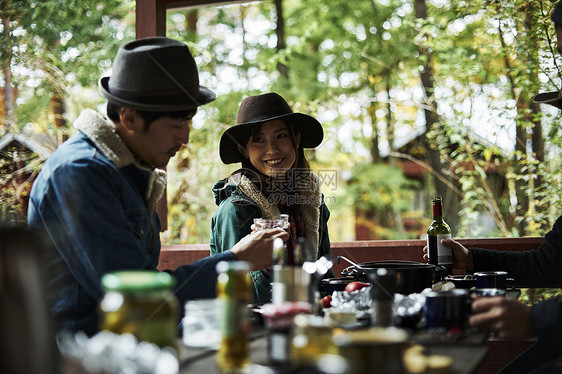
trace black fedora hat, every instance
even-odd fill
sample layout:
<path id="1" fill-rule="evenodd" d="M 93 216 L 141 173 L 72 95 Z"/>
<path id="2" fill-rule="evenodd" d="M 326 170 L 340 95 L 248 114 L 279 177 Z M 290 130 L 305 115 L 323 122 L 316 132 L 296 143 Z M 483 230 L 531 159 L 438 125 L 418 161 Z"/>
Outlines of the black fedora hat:
<path id="1" fill-rule="evenodd" d="M 548 104 L 554 106 L 559 109 L 562 109 L 562 96 L 560 91 L 552 91 L 554 92 L 549 92 L 541 93 L 535 96 L 533 100 L 536 103 Z"/>
<path id="2" fill-rule="evenodd" d="M 241 102 L 237 117 L 237 124 L 229 128 L 221 135 L 219 150 L 221 160 L 226 164 L 241 162 L 243 158 L 242 154 L 238 151 L 238 145 L 246 146 L 242 143 L 243 139 L 247 139 L 253 126 L 269 121 L 280 119 L 288 121 L 300 134 L 300 147 L 307 148 L 313 148 L 319 145 L 323 139 L 323 130 L 321 124 L 314 118 L 308 115 L 300 113 L 294 113 L 283 97 L 276 93 L 268 93 L 260 95 L 247 97 Z"/>
<path id="3" fill-rule="evenodd" d="M 119 49 L 115 58 L 111 76 L 101 78 L 99 84 L 101 92 L 108 101 L 119 105 L 145 111 L 178 111 L 192 109 L 215 100 L 216 95 L 212 91 L 200 85 L 196 63 L 188 48 L 184 43 L 164 37 L 150 37 L 136 40 L 126 44 Z"/>

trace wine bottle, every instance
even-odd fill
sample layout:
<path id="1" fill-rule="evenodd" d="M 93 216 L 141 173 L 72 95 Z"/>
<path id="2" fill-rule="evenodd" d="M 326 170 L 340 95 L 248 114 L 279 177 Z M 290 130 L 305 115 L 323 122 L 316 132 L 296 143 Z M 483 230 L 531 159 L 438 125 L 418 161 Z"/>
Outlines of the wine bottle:
<path id="1" fill-rule="evenodd" d="M 451 238 L 451 230 L 448 224 L 443 219 L 442 199 L 440 195 L 433 198 L 433 221 L 427 231 L 427 243 L 429 262 L 431 264 L 441 266 L 445 268 L 445 274 L 449 275 L 452 274 L 453 257 L 452 256 L 452 249 L 441 244 L 441 239 Z"/>

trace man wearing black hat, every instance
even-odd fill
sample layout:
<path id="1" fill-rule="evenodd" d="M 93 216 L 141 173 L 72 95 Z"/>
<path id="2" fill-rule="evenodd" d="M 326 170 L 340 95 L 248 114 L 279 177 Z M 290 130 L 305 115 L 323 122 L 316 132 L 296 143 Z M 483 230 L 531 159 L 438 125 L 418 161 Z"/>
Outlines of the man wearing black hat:
<path id="1" fill-rule="evenodd" d="M 27 226 L 46 233 L 51 245 L 47 251 L 47 266 L 51 276 L 48 286 L 54 317 L 60 330 L 83 331 L 90 335 L 98 332 L 97 305 L 103 294 L 100 282 L 101 276 L 110 271 L 129 269 L 156 269 L 160 252 L 160 222 L 155 211 L 156 203 L 163 193 L 166 182 L 165 172 L 157 168 L 166 166 L 169 160 L 189 139 L 190 123 L 198 107 L 214 100 L 216 94 L 199 84 L 197 67 L 188 47 L 183 43 L 163 37 L 137 39 L 121 47 L 116 55 L 111 76 L 100 79 L 100 89 L 107 101 L 107 118 L 92 110 L 83 111 L 73 125 L 79 130 L 54 152 L 44 166 L 31 191 Z M 219 261 L 245 260 L 257 269 L 270 265 L 273 239 L 280 237 L 287 241 L 288 235 L 281 228 L 251 234 L 241 240 L 229 252 L 178 268 L 173 274 L 177 282 L 175 293 L 179 300 L 214 297 L 216 284 L 216 265 Z"/>

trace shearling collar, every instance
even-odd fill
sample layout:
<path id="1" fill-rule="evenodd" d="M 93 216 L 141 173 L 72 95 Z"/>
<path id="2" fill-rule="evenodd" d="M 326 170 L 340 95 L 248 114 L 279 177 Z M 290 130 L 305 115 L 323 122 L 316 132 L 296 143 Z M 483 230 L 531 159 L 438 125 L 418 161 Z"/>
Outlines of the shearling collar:
<path id="1" fill-rule="evenodd" d="M 75 128 L 81 131 L 91 139 L 101 151 L 118 169 L 133 164 L 139 169 L 150 173 L 147 190 L 145 198 L 147 203 L 147 207 L 151 215 L 154 212 L 156 203 L 163 193 L 166 185 L 166 172 L 160 169 L 147 167 L 139 162 L 115 130 L 111 121 L 107 119 L 97 112 L 90 109 L 85 109 L 74 122 Z"/>

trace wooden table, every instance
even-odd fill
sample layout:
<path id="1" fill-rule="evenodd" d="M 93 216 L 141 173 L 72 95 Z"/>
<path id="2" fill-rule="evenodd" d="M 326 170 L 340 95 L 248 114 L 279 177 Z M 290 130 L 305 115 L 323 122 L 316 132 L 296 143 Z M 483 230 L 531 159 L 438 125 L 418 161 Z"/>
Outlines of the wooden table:
<path id="1" fill-rule="evenodd" d="M 488 337 L 484 334 L 472 332 L 460 337 L 448 337 L 419 332 L 413 335 L 412 342 L 424 346 L 426 355 L 442 355 L 450 357 L 454 363 L 449 374 L 474 374 L 487 356 L 489 350 L 486 343 Z M 182 345 L 180 355 L 180 374 L 188 373 L 207 374 L 217 374 L 221 373 L 216 365 L 215 356 L 216 351 L 193 348 Z M 250 347 L 251 353 L 252 368 L 249 372 L 253 374 L 298 373 L 316 374 L 311 372 L 310 368 L 300 370 L 296 368 L 281 370 L 268 370 L 267 357 L 267 332 L 261 327 L 255 327 Z M 519 298 L 520 290 L 516 289 L 507 291 L 506 297 Z"/>
<path id="2" fill-rule="evenodd" d="M 424 346 L 426 354 L 444 355 L 452 358 L 453 364 L 450 374 L 473 374 L 486 359 L 489 351 L 486 335 L 475 333 L 468 334 L 463 337 L 454 339 L 426 334 L 422 332 L 413 335 L 413 342 Z M 188 373 L 215 374 L 221 374 L 215 363 L 215 351 L 193 348 L 182 345 L 180 356 L 180 374 Z M 273 373 L 310 373 L 310 369 L 306 370 L 299 370 L 295 368 L 291 370 L 274 370 L 268 371 L 264 369 L 267 365 L 267 334 L 261 326 L 253 334 L 253 339 L 251 343 L 251 358 L 253 368 L 249 371 L 253 374 Z M 515 289 L 507 291 L 506 297 L 518 298 L 521 290 Z"/>
<path id="3" fill-rule="evenodd" d="M 453 364 L 450 374 L 471 374 L 475 372 L 479 365 L 485 358 L 488 350 L 484 344 L 484 339 L 477 337 L 473 339 L 458 340 L 449 342 L 437 339 L 433 341 L 424 340 L 422 345 L 426 348 L 426 354 L 436 354 L 448 356 L 452 358 Z M 215 351 L 206 350 L 182 346 L 180 354 L 180 374 L 194 373 L 201 374 L 221 374 L 220 370 L 217 368 L 215 360 Z M 281 370 L 281 369 L 274 370 L 267 366 L 267 334 L 263 331 L 256 334 L 250 345 L 251 353 L 252 367 L 249 373 L 269 373 L 273 374 L 278 373 L 289 373 L 294 374 L 299 373 L 303 373 L 313 374 L 310 369 L 302 369 L 294 368 Z"/>
<path id="4" fill-rule="evenodd" d="M 442 355 L 451 357 L 453 361 L 453 366 L 449 374 L 470 374 L 474 373 L 485 358 L 489 350 L 484 346 L 473 346 L 469 345 L 463 346 L 435 345 L 433 346 L 425 346 L 426 350 L 426 353 Z"/>

